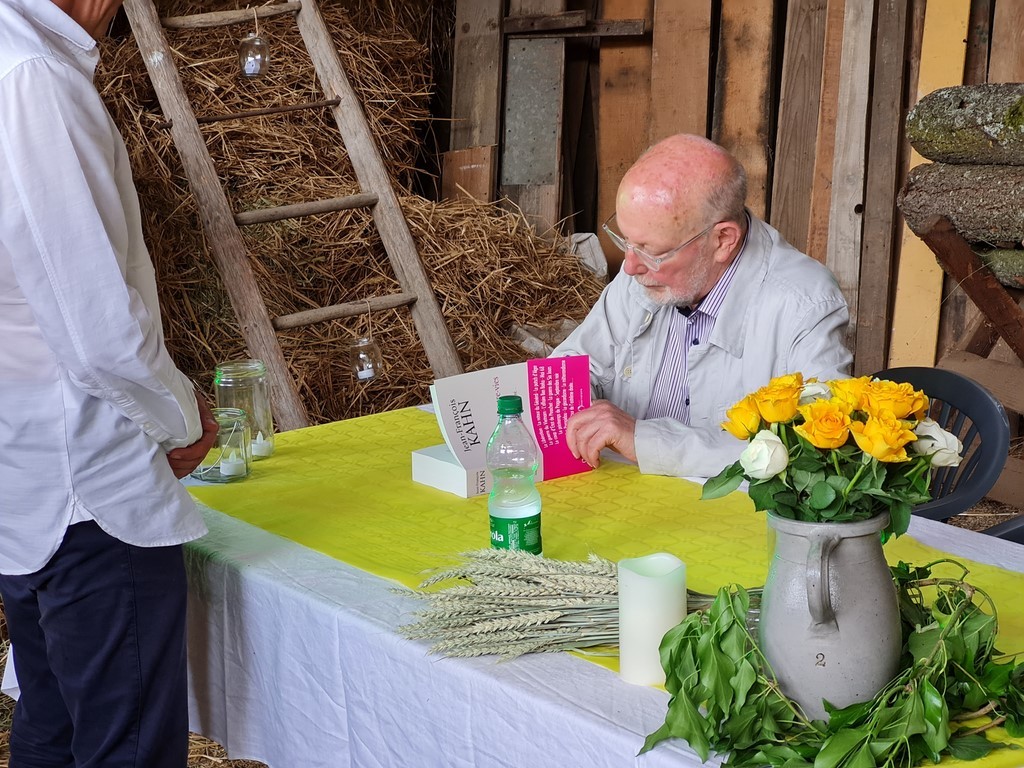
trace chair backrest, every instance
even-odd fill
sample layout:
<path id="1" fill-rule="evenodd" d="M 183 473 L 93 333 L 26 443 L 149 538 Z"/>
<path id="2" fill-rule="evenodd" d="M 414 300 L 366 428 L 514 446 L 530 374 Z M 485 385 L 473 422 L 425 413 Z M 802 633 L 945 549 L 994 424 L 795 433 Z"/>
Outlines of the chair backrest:
<path id="1" fill-rule="evenodd" d="M 875 378 L 909 383 L 930 397 L 929 416 L 943 428 L 959 437 L 964 446 L 963 459 L 958 467 L 934 468 L 931 487 L 934 500 L 914 507 L 913 514 L 939 520 L 945 520 L 970 508 L 984 497 L 996 482 L 1007 460 L 1010 436 L 1008 418 L 1002 405 L 989 391 L 969 377 L 949 370 L 926 367 L 898 367 L 875 373 Z"/>

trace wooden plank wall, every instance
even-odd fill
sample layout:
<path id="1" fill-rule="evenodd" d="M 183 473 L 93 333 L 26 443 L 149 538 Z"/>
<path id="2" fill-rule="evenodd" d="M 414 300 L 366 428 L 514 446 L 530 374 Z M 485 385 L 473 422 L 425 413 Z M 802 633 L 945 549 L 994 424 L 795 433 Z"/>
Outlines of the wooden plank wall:
<path id="1" fill-rule="evenodd" d="M 931 364 L 935 361 L 939 313 L 963 312 L 964 302 L 953 297 L 943 309 L 940 274 L 928 249 L 903 227 L 894 200 L 911 160 L 902 133 L 906 113 L 919 97 L 940 86 L 969 81 L 1024 81 L 1024 0 L 964 0 L 928 3 L 924 0 L 567 0 L 509 0 L 507 13 L 533 14 L 585 8 L 589 18 L 607 21 L 644 19 L 649 25 L 643 38 L 595 34 L 582 49 L 594 51 L 588 67 L 579 61 L 568 62 L 564 98 L 567 160 L 577 179 L 595 177 L 593 200 L 574 200 L 571 184 L 563 184 L 560 209 L 544 197 L 547 210 L 559 210 L 574 231 L 595 231 L 614 210 L 614 195 L 623 174 L 648 145 L 676 132 L 704 134 L 728 147 L 745 163 L 750 179 L 749 205 L 757 215 L 764 216 L 794 245 L 834 269 L 856 320 L 849 341 L 856 354 L 856 373 L 870 373 L 894 364 Z M 501 0 L 457 0 L 455 104 L 457 111 L 452 149 L 463 150 L 500 141 L 487 117 L 497 111 L 491 66 L 503 49 L 495 44 L 493 18 Z M 480 67 L 482 80 L 466 95 L 459 90 L 459 61 L 463 67 Z M 469 168 L 467 183 L 480 183 L 480 152 L 445 166 Z M 966 324 L 958 314 L 942 340 L 946 346 Z M 623 255 L 602 241 L 613 274 Z M 991 31 L 991 43 L 967 30 L 969 12 L 972 26 Z M 575 141 L 589 125 L 595 147 Z M 975 47 L 964 67 L 965 38 Z M 467 124 L 480 119 L 480 130 Z"/>
<path id="2" fill-rule="evenodd" d="M 601 223 L 613 213 L 617 186 L 623 174 L 649 144 L 652 74 L 651 43 L 644 40 L 610 38 L 602 41 L 599 50 L 598 128 L 597 135 L 598 201 L 595 228 L 600 237 L 611 271 L 616 271 L 624 256 L 599 229 Z M 653 19 L 653 0 L 604 0 L 602 18 L 611 19 Z"/>
<path id="3" fill-rule="evenodd" d="M 900 253 L 888 366 L 932 365 L 936 362 L 943 274 L 929 248 L 904 224 Z M 929 4 L 926 10 L 916 93 L 917 99 L 939 88 L 962 83 L 969 11 L 969 3 Z M 912 151 L 910 166 L 916 166 L 926 160 Z"/>

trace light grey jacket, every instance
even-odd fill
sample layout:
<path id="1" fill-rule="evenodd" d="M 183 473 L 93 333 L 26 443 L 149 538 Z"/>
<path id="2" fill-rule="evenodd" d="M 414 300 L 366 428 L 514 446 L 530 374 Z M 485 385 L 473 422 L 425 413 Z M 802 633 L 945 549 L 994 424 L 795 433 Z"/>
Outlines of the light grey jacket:
<path id="1" fill-rule="evenodd" d="M 823 380 L 847 376 L 852 356 L 842 343 L 849 318 L 846 302 L 832 274 L 825 267 L 791 247 L 775 229 L 750 214 L 750 227 L 736 272 L 707 344 L 693 346 L 689 352 L 690 426 L 670 418 L 644 420 L 675 308 L 655 305 L 633 278 L 620 271 L 579 327 L 551 354 L 558 355 L 589 354 L 593 397 L 606 399 L 636 418 L 635 443 L 639 467 L 642 473 L 681 476 L 712 476 L 737 459 L 745 444 L 720 428 L 728 408 L 776 376 L 796 372 Z"/>

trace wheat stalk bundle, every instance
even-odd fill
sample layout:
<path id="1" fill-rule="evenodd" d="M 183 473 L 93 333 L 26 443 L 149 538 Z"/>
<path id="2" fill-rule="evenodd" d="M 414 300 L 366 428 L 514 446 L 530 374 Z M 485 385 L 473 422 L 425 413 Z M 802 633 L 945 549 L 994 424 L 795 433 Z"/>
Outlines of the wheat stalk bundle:
<path id="1" fill-rule="evenodd" d="M 406 638 L 435 640 L 430 652 L 461 657 L 497 655 L 506 660 L 534 652 L 581 651 L 591 654 L 613 655 L 618 642 L 618 580 L 616 563 L 591 553 L 586 561 L 561 561 L 517 551 L 484 549 L 462 553 L 463 563 L 434 572 L 411 594 L 429 605 L 417 613 L 418 621 L 399 627 Z M 688 612 L 708 608 L 713 596 L 687 590 Z M 447 582 L 455 582 L 442 589 L 432 589 Z"/>

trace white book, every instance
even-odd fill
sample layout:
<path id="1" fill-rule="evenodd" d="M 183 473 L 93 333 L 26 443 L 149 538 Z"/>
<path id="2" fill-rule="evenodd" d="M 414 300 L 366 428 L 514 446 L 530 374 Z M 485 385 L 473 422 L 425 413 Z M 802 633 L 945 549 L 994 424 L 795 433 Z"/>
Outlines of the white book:
<path id="1" fill-rule="evenodd" d="M 490 491 L 490 477 L 486 469 L 486 444 L 497 423 L 497 398 L 502 395 L 520 395 L 523 401 L 523 420 L 539 448 L 538 480 L 545 480 L 591 470 L 585 462 L 572 456 L 565 441 L 566 422 L 571 415 L 590 406 L 589 358 L 585 356 L 543 358 L 437 379 L 430 388 L 434 411 L 445 443 L 413 452 L 413 480 L 468 498 Z"/>

